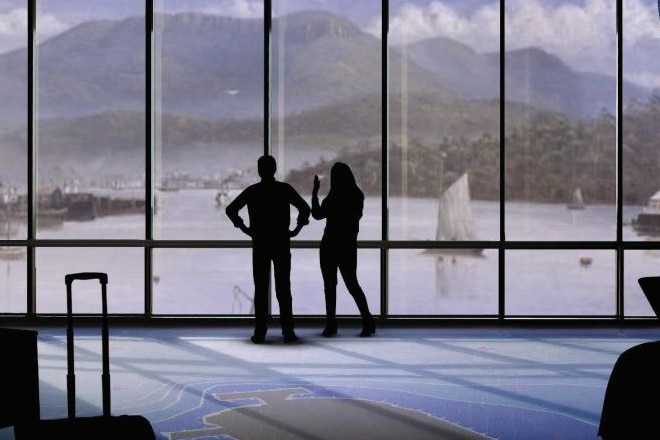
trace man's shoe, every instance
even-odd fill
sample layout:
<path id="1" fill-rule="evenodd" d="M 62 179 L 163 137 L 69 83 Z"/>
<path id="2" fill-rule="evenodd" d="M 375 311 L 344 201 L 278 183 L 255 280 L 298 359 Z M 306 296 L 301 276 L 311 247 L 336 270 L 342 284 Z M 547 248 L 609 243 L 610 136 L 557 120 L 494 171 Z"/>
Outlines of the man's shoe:
<path id="1" fill-rule="evenodd" d="M 265 336 L 256 335 L 252 335 L 250 339 L 254 344 L 263 344 L 265 341 Z"/>
<path id="2" fill-rule="evenodd" d="M 296 342 L 298 339 L 295 333 L 288 333 L 282 336 L 285 343 L 289 343 Z"/>
<path id="3" fill-rule="evenodd" d="M 332 323 L 326 323 L 326 324 L 322 332 L 322 336 L 325 337 L 331 337 L 337 335 L 337 326 L 336 322 Z"/>

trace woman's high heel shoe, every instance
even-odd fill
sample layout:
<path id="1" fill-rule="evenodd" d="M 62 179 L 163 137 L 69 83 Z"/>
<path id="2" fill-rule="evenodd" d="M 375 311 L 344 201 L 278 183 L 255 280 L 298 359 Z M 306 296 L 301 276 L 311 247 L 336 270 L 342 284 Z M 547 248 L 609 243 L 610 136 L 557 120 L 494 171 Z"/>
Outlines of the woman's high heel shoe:
<path id="1" fill-rule="evenodd" d="M 375 334 L 375 324 L 373 318 L 370 318 L 363 323 L 363 328 L 360 334 L 358 335 L 361 337 L 367 337 L 371 336 Z"/>

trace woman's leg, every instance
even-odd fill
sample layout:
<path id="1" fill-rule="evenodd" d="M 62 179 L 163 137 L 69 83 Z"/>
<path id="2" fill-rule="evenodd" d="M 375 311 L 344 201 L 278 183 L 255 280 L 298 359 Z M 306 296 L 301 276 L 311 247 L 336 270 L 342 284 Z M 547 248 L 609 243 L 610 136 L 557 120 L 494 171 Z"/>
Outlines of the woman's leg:
<path id="1" fill-rule="evenodd" d="M 352 243 L 351 243 L 342 250 L 338 266 L 348 291 L 354 299 L 361 315 L 363 319 L 371 319 L 371 315 L 365 295 L 357 279 L 357 245 Z"/>
<path id="2" fill-rule="evenodd" d="M 337 274 L 337 264 L 334 252 L 330 248 L 327 244 L 322 243 L 320 250 L 320 265 L 323 278 L 326 309 L 326 324 L 323 333 L 324 336 L 331 336 L 337 333 L 336 314 L 336 296 Z"/>

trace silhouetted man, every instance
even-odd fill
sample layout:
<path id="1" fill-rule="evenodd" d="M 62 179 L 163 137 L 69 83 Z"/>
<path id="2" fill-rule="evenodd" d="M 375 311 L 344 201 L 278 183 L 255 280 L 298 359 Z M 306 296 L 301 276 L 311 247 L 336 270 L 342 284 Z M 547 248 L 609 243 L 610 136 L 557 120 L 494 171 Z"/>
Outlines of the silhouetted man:
<path id="1" fill-rule="evenodd" d="M 275 180 L 276 162 L 272 156 L 267 155 L 258 158 L 258 171 L 261 181 L 248 187 L 226 207 L 226 213 L 236 227 L 252 238 L 253 248 L 253 274 L 255 289 L 254 303 L 255 317 L 255 329 L 251 340 L 255 343 L 263 343 L 267 330 L 268 288 L 270 277 L 270 265 L 272 261 L 274 267 L 276 296 L 279 304 L 282 332 L 285 342 L 295 342 L 297 338 L 294 331 L 290 282 L 291 257 L 290 252 L 290 237 L 296 236 L 305 224 L 309 224 L 310 207 L 300 195 L 288 184 Z M 293 231 L 289 231 L 290 221 L 290 204 L 298 209 L 297 226 Z M 247 205 L 249 219 L 249 228 L 244 222 L 238 212 Z"/>

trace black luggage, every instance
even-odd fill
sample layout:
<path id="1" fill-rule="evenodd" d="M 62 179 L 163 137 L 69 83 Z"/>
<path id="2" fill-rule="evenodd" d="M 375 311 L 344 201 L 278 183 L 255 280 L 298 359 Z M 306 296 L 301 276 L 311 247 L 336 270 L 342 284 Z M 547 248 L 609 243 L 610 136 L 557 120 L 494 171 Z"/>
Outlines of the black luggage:
<path id="1" fill-rule="evenodd" d="M 107 288 L 108 278 L 106 273 L 84 272 L 83 273 L 67 274 L 65 280 L 67 291 L 67 392 L 68 414 L 67 419 L 40 420 L 35 423 L 27 425 L 17 425 L 14 430 L 16 440 L 68 439 L 129 440 L 155 440 L 155 434 L 149 421 L 144 416 L 132 415 L 111 416 L 110 389 L 109 354 L 109 339 L 107 309 Z M 102 387 L 103 415 L 92 417 L 76 417 L 75 400 L 74 345 L 72 303 L 72 284 L 74 280 L 93 280 L 98 279 L 101 285 L 102 297 Z"/>

